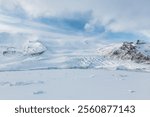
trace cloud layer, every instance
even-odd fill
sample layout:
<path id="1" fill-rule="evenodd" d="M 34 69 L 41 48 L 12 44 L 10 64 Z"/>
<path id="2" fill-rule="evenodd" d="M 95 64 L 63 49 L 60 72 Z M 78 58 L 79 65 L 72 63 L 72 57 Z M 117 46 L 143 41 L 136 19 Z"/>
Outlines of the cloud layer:
<path id="1" fill-rule="evenodd" d="M 149 4 L 150 6 L 150 1 L 148 0 L 82 0 L 78 1 L 68 0 L 60 0 L 62 1 L 56 0 L 0 0 L 0 13 L 7 15 L 7 16 L 11 16 L 24 19 L 30 21 L 37 22 L 47 26 L 51 25 L 55 25 L 57 27 L 63 28 L 67 30 L 80 31 L 84 30 L 86 32 L 95 32 L 99 33 L 106 32 L 123 33 L 121 32 L 128 33 L 132 33 L 138 35 L 143 35 L 147 37 L 150 37 L 150 33 L 149 35 L 150 29 L 150 18 L 149 14 L 150 10 Z"/>

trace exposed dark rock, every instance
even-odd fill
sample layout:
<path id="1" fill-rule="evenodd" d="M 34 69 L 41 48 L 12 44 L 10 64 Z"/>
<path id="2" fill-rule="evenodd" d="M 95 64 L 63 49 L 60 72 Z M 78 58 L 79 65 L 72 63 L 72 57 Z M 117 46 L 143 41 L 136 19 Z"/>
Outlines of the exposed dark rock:
<path id="1" fill-rule="evenodd" d="M 120 48 L 114 51 L 113 51 L 111 56 L 117 58 L 124 60 L 130 60 L 134 61 L 138 63 L 150 63 L 150 57 L 149 55 L 145 55 L 145 54 L 140 52 L 138 49 L 138 45 L 141 44 L 145 44 L 143 41 L 143 43 L 138 40 L 135 45 L 133 42 L 124 42 Z"/>
<path id="2" fill-rule="evenodd" d="M 14 47 L 8 47 L 7 50 L 3 51 L 3 55 L 5 56 L 12 55 L 16 54 L 16 51 Z"/>
<path id="3" fill-rule="evenodd" d="M 138 40 L 137 40 L 136 44 L 146 44 L 144 41 Z"/>
<path id="4" fill-rule="evenodd" d="M 32 56 L 38 56 L 44 53 L 45 51 L 43 49 L 43 51 L 31 53 Z"/>

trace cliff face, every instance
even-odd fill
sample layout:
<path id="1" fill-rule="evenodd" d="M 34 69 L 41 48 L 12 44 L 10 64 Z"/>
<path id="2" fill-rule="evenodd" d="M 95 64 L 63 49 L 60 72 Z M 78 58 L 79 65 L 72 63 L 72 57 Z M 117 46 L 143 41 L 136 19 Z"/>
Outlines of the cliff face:
<path id="1" fill-rule="evenodd" d="M 115 50 L 111 53 L 111 57 L 116 58 L 118 58 L 124 60 L 129 60 L 133 61 L 137 63 L 150 63 L 150 44 L 145 43 L 138 40 L 136 43 L 132 42 L 124 42 L 119 48 Z"/>

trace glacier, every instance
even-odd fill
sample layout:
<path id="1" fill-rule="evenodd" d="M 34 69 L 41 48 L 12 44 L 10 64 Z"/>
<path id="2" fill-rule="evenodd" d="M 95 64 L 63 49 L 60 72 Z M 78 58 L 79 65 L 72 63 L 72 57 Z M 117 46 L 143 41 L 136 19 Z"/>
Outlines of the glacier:
<path id="1" fill-rule="evenodd" d="M 93 37 L 88 37 L 76 36 L 68 36 L 56 35 L 59 37 L 43 36 L 39 37 L 31 35 L 15 34 L 0 33 L 0 64 L 0 71 L 34 70 L 43 69 L 105 69 L 122 70 L 143 71 L 150 72 L 150 68 L 149 63 L 143 62 L 136 62 L 130 59 L 132 58 L 126 53 L 129 51 L 133 51 L 131 50 L 120 50 L 121 47 L 123 42 L 111 43 L 109 41 L 105 41 L 101 39 L 99 41 L 97 38 L 93 39 Z M 134 45 L 138 54 L 140 53 L 146 56 L 150 56 L 150 46 L 149 42 L 147 42 L 143 44 Z M 120 55 L 117 55 L 113 54 L 117 51 L 120 51 Z M 132 57 L 137 55 L 133 54 Z M 124 59 L 120 59 L 124 57 Z"/>

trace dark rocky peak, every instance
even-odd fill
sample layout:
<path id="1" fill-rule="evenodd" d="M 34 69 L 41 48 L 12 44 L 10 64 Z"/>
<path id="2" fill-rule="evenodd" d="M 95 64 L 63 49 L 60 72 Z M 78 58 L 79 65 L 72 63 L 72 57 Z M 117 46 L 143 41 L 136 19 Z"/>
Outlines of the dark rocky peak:
<path id="1" fill-rule="evenodd" d="M 132 42 L 123 42 L 123 43 L 120 48 L 117 48 L 119 49 L 113 51 L 111 55 L 111 57 L 120 59 L 125 60 L 129 60 L 133 61 L 137 63 L 150 63 L 150 56 L 145 54 L 144 52 L 139 50 L 139 46 L 142 44 L 147 44 L 144 42 L 139 40 L 138 39 L 136 43 Z"/>

